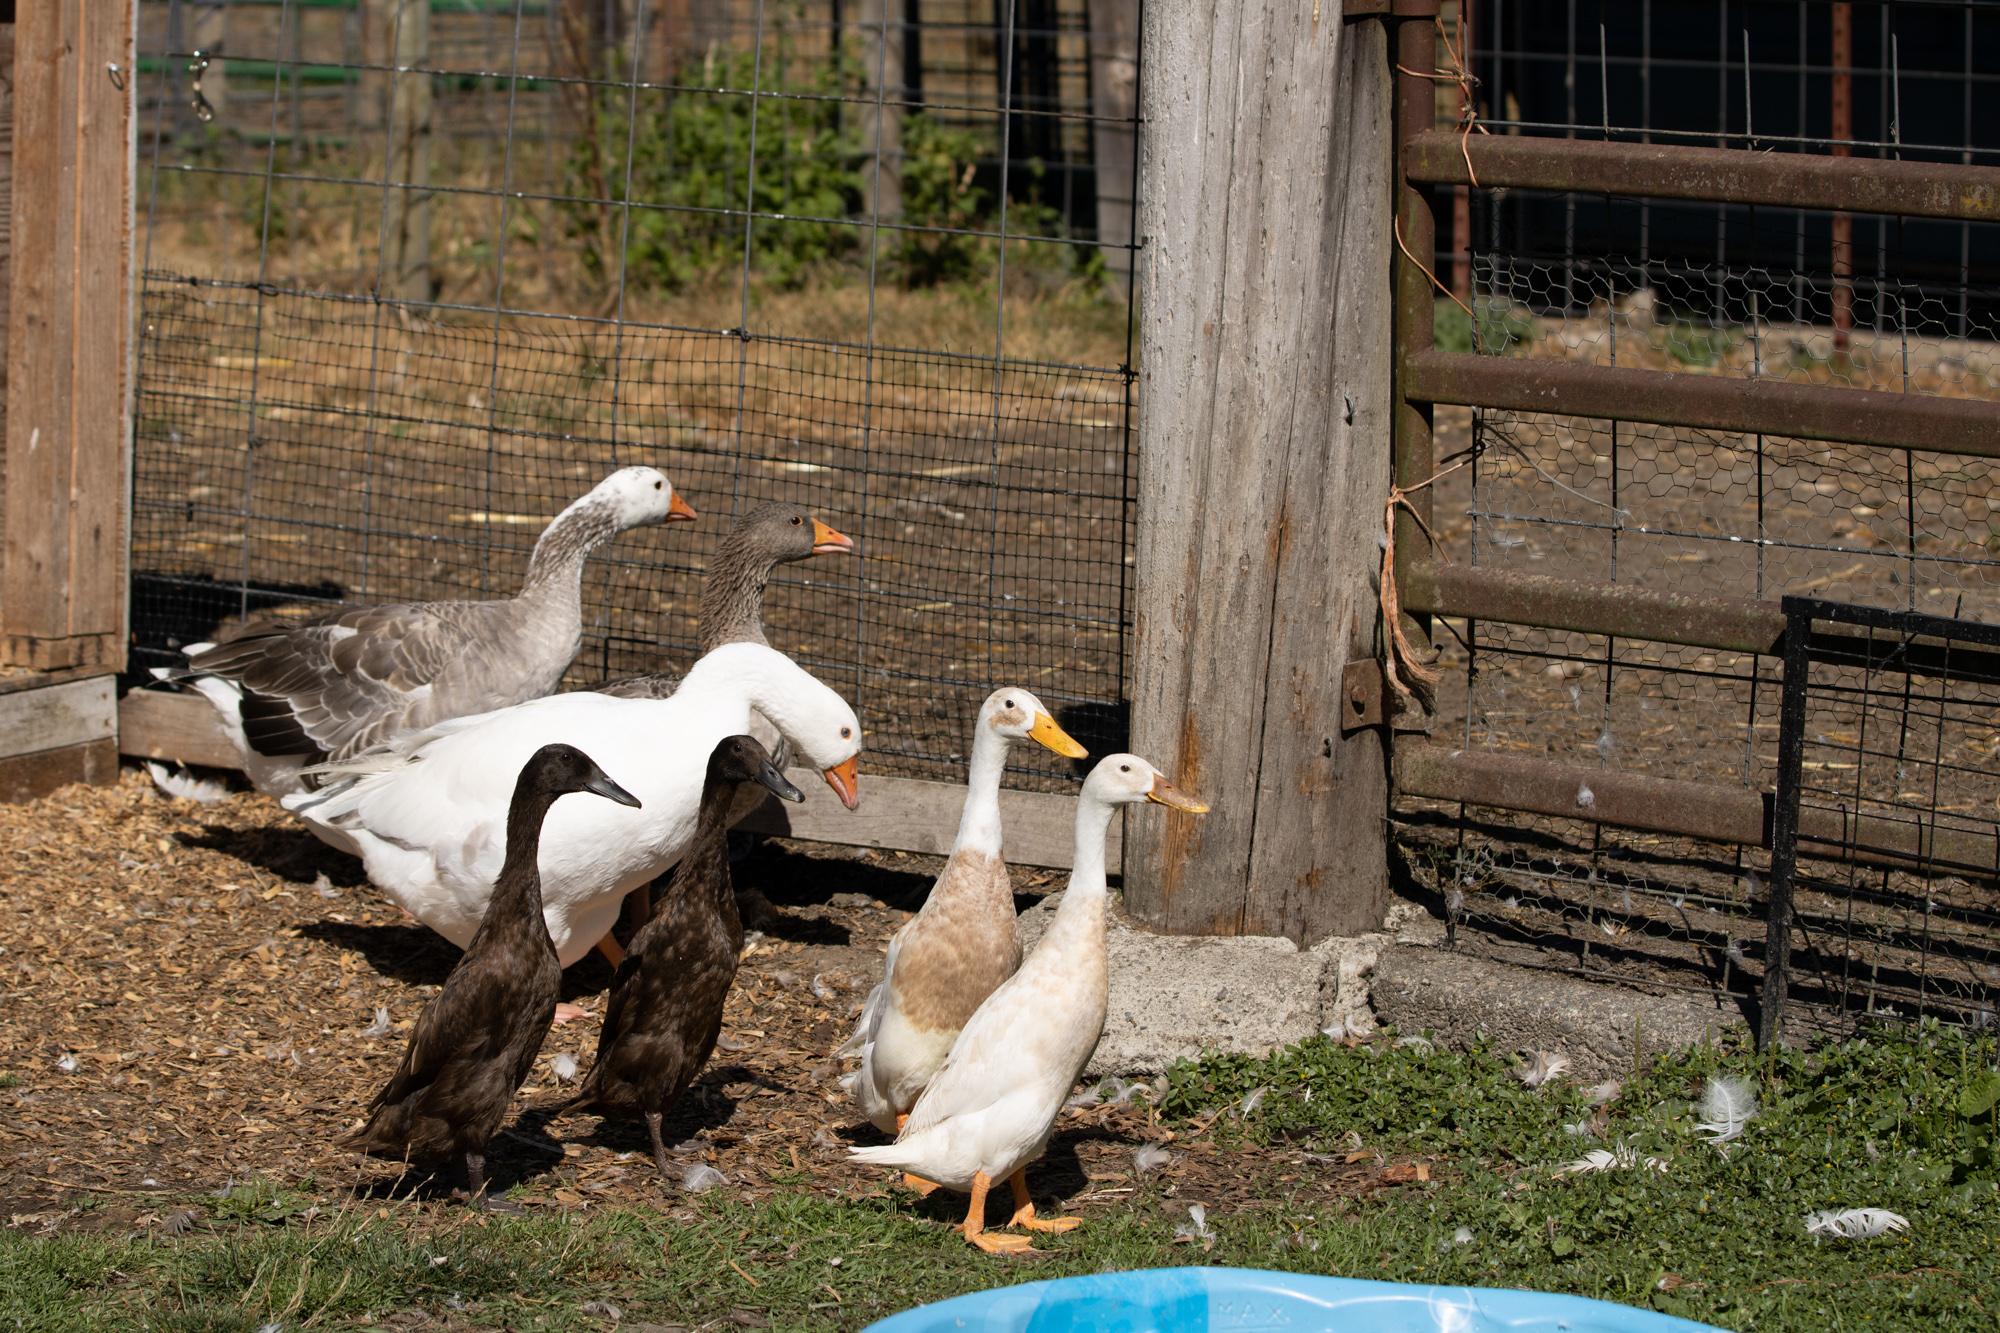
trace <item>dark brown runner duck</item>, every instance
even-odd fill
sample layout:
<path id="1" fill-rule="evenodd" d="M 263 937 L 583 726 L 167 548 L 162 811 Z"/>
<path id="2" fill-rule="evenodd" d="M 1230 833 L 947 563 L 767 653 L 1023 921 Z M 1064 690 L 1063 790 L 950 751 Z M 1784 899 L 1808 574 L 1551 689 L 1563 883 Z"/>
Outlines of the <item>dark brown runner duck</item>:
<path id="1" fill-rule="evenodd" d="M 561 967 L 544 919 L 538 858 L 543 820 L 557 799 L 568 793 L 593 793 L 635 808 L 641 803 L 575 747 L 552 743 L 537 750 L 520 772 L 508 812 L 506 854 L 489 905 L 474 936 L 439 993 L 421 1012 L 398 1071 L 372 1101 L 367 1124 L 342 1140 L 344 1146 L 395 1159 L 441 1160 L 462 1157 L 470 1200 L 480 1201 L 484 1192 L 484 1151 L 530 1068 L 551 1025 L 560 985 Z"/>
<path id="2" fill-rule="evenodd" d="M 784 800 L 799 802 L 804 797 L 777 769 L 764 747 L 748 735 L 721 740 L 709 758 L 695 833 L 652 917 L 634 940 L 615 977 L 595 1062 L 578 1095 L 564 1110 L 593 1106 L 603 1111 L 642 1112 L 657 1163 L 663 1174 L 668 1170 L 661 1121 L 702 1068 L 713 1051 L 743 943 L 743 930 L 732 886 L 726 838 L 732 805 L 742 784 L 756 783 Z"/>

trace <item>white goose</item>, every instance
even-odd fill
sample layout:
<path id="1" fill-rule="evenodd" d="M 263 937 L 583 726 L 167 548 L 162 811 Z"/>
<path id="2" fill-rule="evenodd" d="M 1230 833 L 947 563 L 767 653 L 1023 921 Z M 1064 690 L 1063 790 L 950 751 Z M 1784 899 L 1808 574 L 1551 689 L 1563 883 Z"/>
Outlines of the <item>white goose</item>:
<path id="1" fill-rule="evenodd" d="M 519 595 L 508 599 L 378 605 L 337 610 L 305 621 L 275 620 L 252 625 L 221 643 L 188 645 L 188 667 L 154 671 L 163 679 L 186 680 L 213 703 L 255 787 L 275 796 L 304 790 L 300 769 L 330 757 L 336 760 L 446 720 L 518 704 L 554 692 L 581 642 L 581 572 L 592 550 L 628 529 L 697 517 L 660 471 L 646 466 L 616 470 L 551 521 L 537 542 Z"/>
<path id="2" fill-rule="evenodd" d="M 1009 1223 L 1035 1230 L 1069 1230 L 1076 1218 L 1037 1218 L 1025 1182 L 1025 1165 L 1041 1156 L 1061 1106 L 1101 1038 L 1108 1001 L 1105 841 L 1115 805 L 1152 801 L 1194 815 L 1208 807 L 1180 792 L 1148 762 L 1132 754 L 1113 754 L 1095 766 L 1078 797 L 1074 867 L 1065 896 L 1038 947 L 968 1020 L 893 1144 L 849 1150 L 858 1161 L 894 1167 L 971 1196 L 962 1234 L 987 1253 L 1027 1249 L 1029 1237 L 983 1232 L 986 1195 L 995 1182 L 1008 1181 L 1017 1207 Z"/>
<path id="3" fill-rule="evenodd" d="M 999 796 L 1007 755 L 1014 739 L 1030 739 L 1067 758 L 1082 758 L 1088 752 L 1064 732 L 1032 692 L 1010 686 L 993 692 L 981 706 L 975 726 L 961 823 L 948 860 L 921 909 L 891 940 L 883 974 L 842 1054 L 858 1054 L 862 1065 L 842 1081 L 869 1120 L 885 1133 L 895 1132 L 939 1068 L 964 1024 L 993 990 L 1016 970 L 1020 959 L 1012 885 L 1003 859 Z"/>
<path id="4" fill-rule="evenodd" d="M 859 720 L 842 698 L 780 653 L 763 645 L 731 643 L 697 661 L 673 696 L 664 700 L 625 699 L 587 692 L 564 694 L 446 723 L 320 770 L 332 779 L 321 791 L 286 796 L 283 803 L 325 840 L 361 855 L 371 880 L 424 924 L 463 947 L 479 927 L 504 856 L 506 815 L 513 777 L 541 746 L 559 741 L 583 749 L 620 777 L 640 804 L 636 809 L 605 802 L 559 803 L 544 824 L 539 856 L 545 918 L 562 966 L 568 966 L 607 938 L 624 894 L 677 862 L 694 831 L 708 756 L 722 738 L 747 731 L 752 709 L 771 720 L 797 753 L 819 771 L 847 807 L 858 804 Z M 613 941 L 604 951 L 616 962 L 622 953 Z"/>

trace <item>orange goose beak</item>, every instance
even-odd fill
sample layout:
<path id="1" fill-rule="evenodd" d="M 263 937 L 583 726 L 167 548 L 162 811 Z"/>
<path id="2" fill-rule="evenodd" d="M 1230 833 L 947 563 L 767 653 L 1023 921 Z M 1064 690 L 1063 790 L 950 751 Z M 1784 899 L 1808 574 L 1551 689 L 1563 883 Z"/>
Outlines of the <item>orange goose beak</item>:
<path id="1" fill-rule="evenodd" d="M 842 802 L 845 807 L 852 810 L 858 807 L 858 755 L 836 766 L 823 771 L 823 777 Z"/>
<path id="2" fill-rule="evenodd" d="M 854 544 L 851 539 L 818 519 L 813 518 L 813 543 L 811 550 L 813 554 L 842 553 L 853 552 Z"/>

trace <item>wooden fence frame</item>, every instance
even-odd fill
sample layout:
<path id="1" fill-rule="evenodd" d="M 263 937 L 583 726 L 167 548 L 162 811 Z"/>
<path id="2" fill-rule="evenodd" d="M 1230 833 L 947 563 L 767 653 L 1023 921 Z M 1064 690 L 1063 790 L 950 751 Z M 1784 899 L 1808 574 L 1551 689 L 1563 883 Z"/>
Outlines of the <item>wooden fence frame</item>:
<path id="1" fill-rule="evenodd" d="M 8 227 L 0 242 L 0 303 L 4 303 L 4 515 L 0 523 L 0 799 L 25 799 L 70 781 L 110 782 L 116 775 L 114 675 L 125 667 L 130 442 L 133 369 L 136 1 L 132 0 L 38 0 L 15 8 L 13 23 L 0 23 L 0 213 Z"/>
<path id="2" fill-rule="evenodd" d="M 1379 927 L 1387 904 L 1387 736 L 1348 664 L 1373 662 L 1378 618 L 1373 582 L 1390 462 L 1392 75 L 1384 24 L 1346 20 L 1341 6 L 1212 6 L 1193 0 L 1157 0 L 1143 32 L 1110 33 L 1105 62 L 1127 62 L 1143 120 L 1140 267 L 1152 290 L 1175 295 L 1141 304 L 1143 359 L 1134 746 L 1214 806 L 1207 819 L 1138 812 L 1123 847 L 1130 909 L 1153 927 L 1178 932 L 1287 935 L 1302 942 Z M 868 775 L 860 812 L 841 811 L 811 774 L 805 806 L 769 812 L 759 826 L 805 838 L 936 853 L 950 846 L 963 798 L 963 784 Z M 234 757 L 202 699 L 134 691 L 122 706 L 121 745 L 130 754 L 227 765 Z M 1009 791 L 1002 797 L 1011 861 L 1065 867 L 1072 858 L 1074 803 L 1067 795 Z M 1132 153 L 1130 136 L 1105 135 L 1107 151 Z"/>

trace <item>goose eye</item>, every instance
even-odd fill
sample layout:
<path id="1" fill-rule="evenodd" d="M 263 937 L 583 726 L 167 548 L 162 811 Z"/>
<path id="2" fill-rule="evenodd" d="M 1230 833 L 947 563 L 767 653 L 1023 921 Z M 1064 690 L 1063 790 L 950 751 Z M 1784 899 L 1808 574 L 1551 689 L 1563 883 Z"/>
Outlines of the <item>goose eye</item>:
<path id="1" fill-rule="evenodd" d="M 656 479 L 654 483 L 654 490 L 660 490 L 664 488 L 664 481 Z"/>
<path id="2" fill-rule="evenodd" d="M 1130 773 L 1131 769 L 1129 764 L 1120 765 L 1120 772 Z"/>
<path id="3" fill-rule="evenodd" d="M 790 518 L 791 525 L 796 526 L 802 526 L 803 520 L 802 516 L 795 515 Z"/>
<path id="4" fill-rule="evenodd" d="M 852 729 L 844 725 L 840 730 L 840 735 L 842 739 L 849 739 L 852 735 Z"/>

